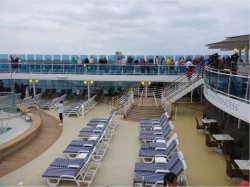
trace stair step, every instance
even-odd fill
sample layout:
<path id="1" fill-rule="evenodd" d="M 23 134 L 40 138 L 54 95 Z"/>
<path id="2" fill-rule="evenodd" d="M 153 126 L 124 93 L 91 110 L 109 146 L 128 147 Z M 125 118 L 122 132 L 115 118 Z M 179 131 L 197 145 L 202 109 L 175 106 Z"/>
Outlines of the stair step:
<path id="1" fill-rule="evenodd" d="M 162 107 L 150 106 L 143 106 L 139 107 L 136 105 L 134 105 L 128 113 L 126 117 L 125 118 L 126 120 L 138 122 L 142 119 L 147 119 L 158 118 L 162 115 L 161 114 L 165 112 Z"/>

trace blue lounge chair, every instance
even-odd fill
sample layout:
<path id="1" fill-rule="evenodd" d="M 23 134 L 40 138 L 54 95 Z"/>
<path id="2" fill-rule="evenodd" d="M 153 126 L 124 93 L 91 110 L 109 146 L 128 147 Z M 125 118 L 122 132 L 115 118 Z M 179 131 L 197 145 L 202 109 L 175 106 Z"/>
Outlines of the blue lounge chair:
<path id="1" fill-rule="evenodd" d="M 177 148 L 177 144 L 176 140 L 173 140 L 165 150 L 161 150 L 145 149 L 140 149 L 139 153 L 139 157 L 141 157 L 144 163 L 152 163 L 154 162 L 156 157 L 162 157 L 169 158 L 175 150 L 179 150 Z"/>
<path id="2" fill-rule="evenodd" d="M 167 172 L 171 172 L 175 173 L 178 177 L 182 177 L 183 175 L 185 178 L 184 172 L 187 167 L 186 168 L 186 164 L 184 160 L 179 161 L 181 162 L 177 162 L 177 163 L 171 170 L 167 171 L 161 171 L 159 170 L 154 173 L 144 172 L 136 172 L 134 180 L 134 184 L 146 186 L 144 185 L 163 185 L 163 181 L 164 177 Z"/>
<path id="3" fill-rule="evenodd" d="M 139 140 L 141 140 L 145 143 L 155 141 L 157 139 L 167 139 L 169 135 L 170 135 L 173 130 L 174 125 L 173 127 L 173 125 L 169 125 L 162 131 L 157 131 L 156 133 L 156 131 L 152 134 L 142 134 L 139 136 Z"/>
<path id="4" fill-rule="evenodd" d="M 174 127 L 171 121 L 169 122 L 166 121 L 161 127 L 157 127 L 152 129 L 153 130 L 145 130 L 140 132 L 140 135 L 145 134 L 149 135 L 150 134 L 158 134 L 162 132 L 167 128 L 170 128 L 168 126 L 171 125 L 172 127 L 171 128 L 174 129 Z"/>
<path id="5" fill-rule="evenodd" d="M 152 129 L 162 127 L 163 124 L 167 122 L 168 122 L 168 116 L 164 115 L 165 117 L 164 116 L 163 120 L 159 121 L 155 121 L 151 123 L 141 123 L 140 125 L 143 130 L 154 130 Z"/>
<path id="6" fill-rule="evenodd" d="M 175 134 L 177 133 L 173 134 L 171 138 L 168 141 L 164 140 L 157 140 L 154 142 L 146 143 L 141 145 L 141 149 L 146 149 L 161 150 L 165 150 L 169 145 L 172 141 L 176 141 L 176 142 L 178 146 L 179 142 L 177 138 L 177 134 Z"/>
<path id="7" fill-rule="evenodd" d="M 45 180 L 49 186 L 57 186 L 61 180 L 74 181 L 76 182 L 77 186 L 80 186 L 80 182 L 82 182 L 84 181 L 84 177 L 81 171 L 82 168 L 70 168 L 52 167 L 48 167 L 46 171 L 44 172 L 42 176 Z"/>
<path id="8" fill-rule="evenodd" d="M 160 116 L 161 117 L 157 119 L 145 120 L 140 120 L 140 124 L 147 124 L 160 123 L 161 121 L 165 121 L 168 117 L 168 113 L 166 112 L 164 113 Z"/>
<path id="9" fill-rule="evenodd" d="M 90 156 L 94 152 L 96 148 L 93 146 L 87 146 L 81 147 L 77 146 L 79 147 L 75 146 L 67 146 L 65 150 L 62 152 L 66 154 L 69 159 L 73 159 L 77 158 L 78 155 L 82 153 L 85 153 L 85 157 Z"/>
<path id="10" fill-rule="evenodd" d="M 95 140 L 84 141 L 78 140 L 72 140 L 69 144 L 69 146 L 82 147 L 87 147 L 94 146 L 99 142 L 99 138 L 98 138 Z"/>
<path id="11" fill-rule="evenodd" d="M 56 158 L 50 165 L 50 167 L 54 167 L 69 168 L 81 168 L 88 162 L 90 157 L 87 157 L 83 159 L 76 159 L 60 158 Z"/>
<path id="12" fill-rule="evenodd" d="M 168 162 L 164 163 L 154 163 L 156 164 L 149 163 L 145 163 L 139 162 L 135 164 L 134 172 L 147 172 L 151 173 L 163 171 L 167 171 L 172 170 L 179 161 L 183 160 L 183 156 L 182 152 L 177 152 L 179 153 L 175 153 L 171 159 Z"/>
<path id="13" fill-rule="evenodd" d="M 95 118 L 91 120 L 87 123 L 87 126 L 90 126 L 95 127 L 99 125 L 109 125 L 107 124 L 111 125 L 110 122 L 113 121 L 113 118 L 116 113 L 115 111 L 109 118 Z"/>
<path id="14" fill-rule="evenodd" d="M 67 117 L 71 115 L 77 115 L 79 118 L 82 114 L 81 107 L 81 105 L 84 103 L 80 102 L 78 103 L 77 103 L 73 105 L 69 108 L 64 110 L 63 114 L 65 115 L 63 116 L 67 116 Z"/>

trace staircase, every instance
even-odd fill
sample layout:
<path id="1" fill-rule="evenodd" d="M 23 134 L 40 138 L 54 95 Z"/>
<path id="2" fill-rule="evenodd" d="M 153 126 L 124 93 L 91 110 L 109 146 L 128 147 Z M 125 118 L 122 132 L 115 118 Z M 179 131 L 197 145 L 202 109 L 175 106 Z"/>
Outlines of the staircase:
<path id="1" fill-rule="evenodd" d="M 138 122 L 142 119 L 146 119 L 159 118 L 161 114 L 165 112 L 162 107 L 150 106 L 142 106 L 138 107 L 137 105 L 133 105 L 133 106 L 128 113 L 125 118 L 126 120 Z"/>
<path id="2" fill-rule="evenodd" d="M 204 69 L 198 68 L 196 67 L 190 80 L 188 80 L 186 74 L 183 75 L 178 78 L 174 81 L 173 81 L 171 86 L 166 88 L 163 95 L 164 95 L 167 100 L 171 103 L 172 103 L 183 97 L 185 95 L 196 88 L 202 84 L 204 84 L 204 80 L 201 75 L 202 75 L 202 72 L 200 72 Z"/>

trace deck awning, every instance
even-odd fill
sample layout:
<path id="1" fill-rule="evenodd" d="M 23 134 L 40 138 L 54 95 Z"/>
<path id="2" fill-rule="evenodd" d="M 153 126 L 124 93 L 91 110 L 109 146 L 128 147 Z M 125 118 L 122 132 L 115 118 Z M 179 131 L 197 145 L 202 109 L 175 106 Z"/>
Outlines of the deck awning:
<path id="1" fill-rule="evenodd" d="M 249 39 L 250 35 L 242 35 L 240 36 L 228 37 L 223 41 L 209 44 L 205 45 L 210 49 L 219 49 L 224 51 L 225 50 L 234 50 L 235 48 L 239 49 L 243 49 L 245 48 L 249 49 Z"/>
<path id="2" fill-rule="evenodd" d="M 244 35 L 238 36 L 228 37 L 223 41 L 218 42 L 205 45 L 210 49 L 219 49 L 223 51 L 225 51 L 237 49 L 239 52 L 239 56 L 241 56 L 241 52 L 244 48 L 245 56 L 244 62 L 248 62 L 249 50 L 249 41 L 250 35 L 248 34 L 249 35 Z"/>

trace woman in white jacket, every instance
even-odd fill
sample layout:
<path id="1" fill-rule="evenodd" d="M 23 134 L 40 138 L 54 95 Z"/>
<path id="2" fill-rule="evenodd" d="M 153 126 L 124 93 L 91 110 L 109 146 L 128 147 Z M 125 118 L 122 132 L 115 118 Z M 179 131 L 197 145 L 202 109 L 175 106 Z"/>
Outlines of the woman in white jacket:
<path id="1" fill-rule="evenodd" d="M 60 123 L 59 126 L 63 125 L 63 113 L 64 109 L 63 100 L 62 100 L 60 101 L 58 102 L 60 103 L 56 103 L 55 106 L 58 110 L 59 114 Z"/>

